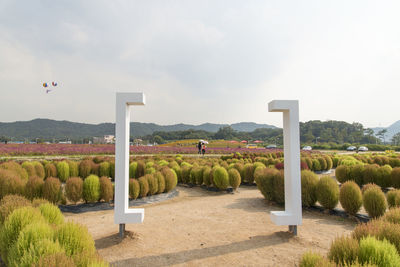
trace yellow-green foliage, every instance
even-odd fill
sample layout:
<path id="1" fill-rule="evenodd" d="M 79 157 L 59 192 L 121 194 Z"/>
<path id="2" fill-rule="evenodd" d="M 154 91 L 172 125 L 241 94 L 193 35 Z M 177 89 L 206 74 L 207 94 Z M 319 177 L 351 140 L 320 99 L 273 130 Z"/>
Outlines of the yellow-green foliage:
<path id="1" fill-rule="evenodd" d="M 388 192 L 387 192 L 386 196 L 388 205 L 389 208 L 398 207 L 400 204 L 400 190 L 396 189 L 397 190 L 392 190 Z M 397 202 L 396 200 L 397 198 Z"/>
<path id="2" fill-rule="evenodd" d="M 301 183 L 302 205 L 308 207 L 315 205 L 316 201 L 317 201 L 316 188 L 319 180 L 317 175 L 313 172 L 308 170 L 304 170 L 302 171 L 301 172 Z"/>
<path id="3" fill-rule="evenodd" d="M 57 203 L 60 201 L 62 192 L 61 191 L 61 184 L 59 180 L 59 179 L 52 177 L 48 177 L 45 181 L 45 182 L 43 186 L 43 197 L 51 202 L 56 203 Z"/>
<path id="4" fill-rule="evenodd" d="M 361 191 L 359 187 L 355 182 L 351 181 L 348 181 L 341 185 L 339 199 L 341 205 L 346 212 L 352 215 L 355 215 L 360 209 L 362 205 L 362 195 Z"/>
<path id="5" fill-rule="evenodd" d="M 134 178 L 138 177 L 136 175 L 137 171 L 138 163 L 134 161 L 135 162 L 131 162 L 129 166 L 129 176 L 130 178 Z"/>
<path id="6" fill-rule="evenodd" d="M 244 165 L 243 174 L 244 174 L 243 179 L 245 182 L 252 183 L 254 182 L 254 168 L 253 164 L 249 163 L 248 163 Z"/>
<path id="7" fill-rule="evenodd" d="M 365 166 L 361 164 L 356 164 L 358 165 L 353 165 L 349 167 L 348 176 L 349 176 L 349 180 L 353 180 L 355 182 L 360 186 L 364 184 L 363 178 Z M 344 166 L 343 164 L 342 166 Z"/>
<path id="8" fill-rule="evenodd" d="M 326 161 L 325 158 L 321 157 L 318 157 L 317 160 L 318 160 L 320 164 L 321 170 L 327 170 L 327 166 L 328 166 Z"/>
<path id="9" fill-rule="evenodd" d="M 393 168 L 391 174 L 391 180 L 392 186 L 398 189 L 400 188 L 400 167 L 395 167 L 397 168 Z"/>
<path id="10" fill-rule="evenodd" d="M 95 249 L 94 242 L 86 227 L 76 223 L 71 222 L 67 222 L 59 227 L 56 231 L 55 236 L 56 240 L 61 244 L 65 251 L 68 256 L 73 256 L 78 254 L 84 252 L 91 254 L 95 254 Z"/>
<path id="11" fill-rule="evenodd" d="M 34 166 L 36 174 L 39 178 L 44 179 L 45 177 L 45 171 L 43 166 L 42 163 L 41 163 L 37 161 L 32 161 L 32 163 Z"/>
<path id="12" fill-rule="evenodd" d="M 147 194 L 152 195 L 157 194 L 158 190 L 158 182 L 154 175 L 152 174 L 146 174 L 144 177 L 147 179 L 149 187 L 149 193 Z"/>
<path id="13" fill-rule="evenodd" d="M 228 173 L 225 168 L 221 167 L 219 167 L 215 169 L 213 173 L 213 177 L 215 186 L 219 189 L 226 189 L 229 185 L 229 177 Z"/>
<path id="14" fill-rule="evenodd" d="M 65 187 L 66 196 L 70 202 L 76 203 L 82 199 L 83 193 L 83 180 L 79 177 L 70 177 L 67 181 Z"/>
<path id="15" fill-rule="evenodd" d="M 392 167 L 389 165 L 384 165 L 378 169 L 378 175 L 377 184 L 382 187 L 390 187 L 392 183 L 391 178 Z"/>
<path id="16" fill-rule="evenodd" d="M 113 190 L 113 186 L 111 181 L 108 177 L 104 176 L 102 177 L 101 177 L 99 181 L 100 183 L 100 199 L 102 199 L 106 202 L 110 202 L 113 198 L 114 194 Z"/>
<path id="17" fill-rule="evenodd" d="M 373 183 L 369 183 L 364 185 L 363 184 L 362 190 L 362 194 L 364 194 L 368 189 L 374 187 L 372 188 L 376 188 L 380 190 L 382 189 L 377 185 Z"/>
<path id="18" fill-rule="evenodd" d="M 322 170 L 320 161 L 317 159 L 312 159 L 312 170 L 316 171 L 320 171 Z"/>
<path id="19" fill-rule="evenodd" d="M 321 177 L 317 185 L 317 199 L 320 204 L 325 208 L 327 209 L 331 209 L 335 208 L 338 203 L 339 197 L 339 187 L 335 180 L 328 176 L 325 176 Z"/>
<path id="20" fill-rule="evenodd" d="M 31 203 L 33 207 L 38 207 L 43 204 L 47 203 L 51 203 L 49 201 L 43 198 L 36 198 L 32 200 L 32 203 Z"/>
<path id="21" fill-rule="evenodd" d="M 49 203 L 45 203 L 41 205 L 40 204 L 39 209 L 42 215 L 47 221 L 49 224 L 54 225 L 62 225 L 60 224 L 64 223 L 64 217 L 59 208 L 53 204 Z"/>
<path id="22" fill-rule="evenodd" d="M 386 200 L 384 193 L 379 189 L 375 187 L 371 187 L 364 192 L 363 197 L 363 205 L 365 209 L 370 217 L 374 218 L 382 216 L 385 212 L 387 207 Z"/>
<path id="23" fill-rule="evenodd" d="M 275 169 L 268 168 L 264 168 L 266 169 L 263 169 L 263 173 L 257 177 L 256 183 L 258 188 L 266 199 L 270 201 L 274 200 L 274 176 L 275 176 L 279 175 L 279 171 Z"/>
<path id="24" fill-rule="evenodd" d="M 350 167 L 345 165 L 341 165 L 337 167 L 335 171 L 336 179 L 339 181 L 337 182 L 343 183 L 349 180 L 349 171 Z"/>
<path id="25" fill-rule="evenodd" d="M 83 199 L 87 202 L 97 202 L 100 198 L 100 186 L 99 177 L 95 175 L 90 175 L 84 180 L 83 185 Z"/>
<path id="26" fill-rule="evenodd" d="M 366 165 L 364 169 L 363 176 L 363 184 L 372 183 L 378 184 L 378 174 L 379 166 L 376 164 L 372 164 L 370 165 Z"/>
<path id="27" fill-rule="evenodd" d="M 75 161 L 67 161 L 67 162 L 69 166 L 69 177 L 75 177 L 79 176 L 79 166 L 77 162 Z"/>
<path id="28" fill-rule="evenodd" d="M 158 189 L 157 193 L 163 193 L 165 190 L 165 180 L 164 176 L 160 173 L 162 172 L 157 172 L 152 175 L 154 176 L 156 180 L 158 185 Z"/>
<path id="29" fill-rule="evenodd" d="M 54 232 L 52 227 L 50 227 L 47 223 L 43 222 L 37 222 L 30 224 L 23 228 L 19 234 L 18 239 L 10 249 L 9 251 L 8 260 L 9 266 L 21 266 L 21 260 L 26 252 L 30 249 L 30 247 L 38 241 L 42 239 L 53 239 Z"/>
<path id="30" fill-rule="evenodd" d="M 400 224 L 400 208 L 392 208 L 383 215 L 381 219 L 384 221 L 385 221 L 396 224 Z"/>
<path id="31" fill-rule="evenodd" d="M 57 168 L 58 177 L 62 182 L 66 182 L 67 180 L 70 176 L 69 166 L 67 162 L 65 161 L 60 161 L 62 162 L 58 162 L 56 166 Z"/>
<path id="32" fill-rule="evenodd" d="M 241 177 L 239 171 L 238 172 L 235 168 L 231 168 L 228 172 L 229 178 L 229 183 L 231 187 L 235 190 L 240 186 L 241 181 Z"/>
<path id="33" fill-rule="evenodd" d="M 305 253 L 304 253 L 301 259 L 299 267 L 336 267 L 336 265 L 332 263 L 330 263 L 327 259 L 320 255 L 320 254 L 309 251 Z"/>
<path id="34" fill-rule="evenodd" d="M 17 195 L 6 195 L 0 202 L 0 225 L 3 224 L 8 215 L 14 211 L 16 209 L 21 208 L 19 207 L 31 206 L 31 202 L 27 199 L 21 196 Z"/>
<path id="35" fill-rule="evenodd" d="M 280 204 L 284 204 L 285 203 L 284 184 L 284 172 L 283 170 L 279 170 L 273 177 L 273 199 L 276 203 Z"/>
<path id="36" fill-rule="evenodd" d="M 9 194 L 17 194 L 22 195 L 24 191 L 25 181 L 20 178 L 16 172 L 10 170 L 0 169 L 0 199 Z"/>
<path id="37" fill-rule="evenodd" d="M 42 179 L 37 176 L 31 176 L 26 184 L 24 192 L 26 197 L 30 199 L 43 197 L 42 196 L 43 192 L 43 187 L 44 183 L 43 179 Z"/>
<path id="38" fill-rule="evenodd" d="M 21 164 L 21 167 L 25 169 L 28 175 L 28 177 L 35 176 L 36 176 L 36 171 L 34 166 L 31 161 L 26 161 Z"/>
<path id="39" fill-rule="evenodd" d="M 1 164 L 0 165 L 0 169 L 3 169 L 12 171 L 16 173 L 22 180 L 27 181 L 28 179 L 28 174 L 25 169 L 21 167 L 21 165 L 13 161 L 8 161 Z"/>
<path id="40" fill-rule="evenodd" d="M 175 188 L 177 184 L 177 177 L 175 172 L 169 168 L 168 167 L 164 167 L 160 170 L 163 175 L 165 179 L 165 192 L 168 192 Z"/>
<path id="41" fill-rule="evenodd" d="M 111 177 L 110 176 L 110 163 L 106 161 L 105 161 L 101 163 L 100 162 L 99 169 L 99 176 Z"/>
<path id="42" fill-rule="evenodd" d="M 63 253 L 64 249 L 60 246 L 60 244 L 49 239 L 42 239 L 38 240 L 35 240 L 30 247 L 24 254 L 22 258 L 19 261 L 17 266 L 31 266 L 37 263 L 41 257 L 45 257 L 45 256 L 57 253 Z"/>
<path id="43" fill-rule="evenodd" d="M 328 258 L 332 261 L 340 265 L 341 266 L 352 265 L 350 264 L 356 263 L 358 257 L 359 245 L 358 240 L 351 237 L 342 236 L 335 239 L 332 243 L 330 249 L 328 253 Z"/>
<path id="44" fill-rule="evenodd" d="M 140 187 L 139 183 L 137 179 L 130 179 L 129 182 L 129 194 L 132 199 L 137 199 L 137 198 L 139 195 L 140 191 Z"/>
<path id="45" fill-rule="evenodd" d="M 370 263 L 378 265 L 376 266 L 395 267 L 400 266 L 400 257 L 396 250 L 395 246 L 390 243 L 386 240 L 381 240 L 383 241 L 378 240 L 373 237 L 367 237 L 360 240 L 359 251 L 359 263 Z"/>
<path id="46" fill-rule="evenodd" d="M 10 214 L 8 216 L 4 222 L 3 226 L 0 230 L 0 251 L 2 259 L 7 259 L 8 257 L 9 250 L 14 244 L 17 240 L 20 232 L 23 228 L 30 224 L 37 222 L 45 222 L 45 220 L 41 214 L 38 210 L 32 207 L 22 207 L 17 209 L 16 209 Z"/>
<path id="47" fill-rule="evenodd" d="M 138 180 L 140 188 L 139 195 L 142 199 L 142 197 L 146 197 L 148 194 L 149 190 L 149 186 L 148 181 L 146 177 L 143 176 L 138 179 Z"/>
<path id="48" fill-rule="evenodd" d="M 206 186 L 210 186 L 211 184 L 210 178 L 211 168 L 209 166 L 205 166 L 207 167 L 204 167 L 203 172 L 203 182 Z"/>
<path id="49" fill-rule="evenodd" d="M 66 256 L 65 252 L 57 252 L 59 253 L 54 253 L 49 255 L 45 255 L 40 258 L 36 264 L 32 265 L 32 267 L 47 267 L 51 266 L 58 267 L 76 267 L 76 266 L 72 258 Z"/>

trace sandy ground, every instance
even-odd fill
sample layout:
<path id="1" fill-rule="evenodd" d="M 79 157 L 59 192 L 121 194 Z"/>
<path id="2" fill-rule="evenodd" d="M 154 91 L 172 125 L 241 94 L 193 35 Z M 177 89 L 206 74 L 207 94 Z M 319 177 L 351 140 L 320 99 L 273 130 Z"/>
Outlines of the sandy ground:
<path id="1" fill-rule="evenodd" d="M 287 227 L 274 225 L 269 218 L 269 211 L 280 209 L 266 203 L 261 194 L 256 187 L 241 187 L 237 193 L 233 194 L 210 192 L 200 188 L 190 188 L 178 187 L 180 195 L 173 199 L 159 203 L 145 205 L 145 218 L 143 224 L 125 226 L 130 233 L 123 241 L 118 238 L 118 225 L 113 224 L 113 211 L 90 212 L 81 214 L 65 214 L 67 219 L 73 220 L 86 225 L 95 240 L 97 249 L 100 255 L 116 266 L 298 266 L 299 257 L 308 249 L 326 254 L 332 240 L 339 235 L 349 233 L 354 228 L 355 222 L 315 212 L 303 211 L 303 225 L 298 228 L 299 235 L 295 237 L 287 232 Z"/>

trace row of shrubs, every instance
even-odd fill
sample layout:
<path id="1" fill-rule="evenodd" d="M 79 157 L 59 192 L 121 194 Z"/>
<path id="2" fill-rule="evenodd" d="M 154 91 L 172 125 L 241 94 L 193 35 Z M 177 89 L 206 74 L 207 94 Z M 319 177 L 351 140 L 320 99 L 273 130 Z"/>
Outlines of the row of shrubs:
<path id="1" fill-rule="evenodd" d="M 344 182 L 339 189 L 338 183 L 332 178 L 328 176 L 324 176 L 320 178 L 314 173 L 304 169 L 301 173 L 301 183 L 302 205 L 306 207 L 314 206 L 317 202 L 323 207 L 330 210 L 334 209 L 339 203 L 348 214 L 353 216 L 358 213 L 363 205 L 370 217 L 375 218 L 383 215 L 387 208 L 387 203 L 385 195 L 378 185 L 372 184 L 365 185 L 362 190 L 355 182 L 351 181 Z M 256 182 L 257 186 L 267 201 L 272 201 L 278 204 L 284 204 L 284 173 L 275 169 L 265 168 L 257 174 Z M 400 191 L 395 191 L 397 192 L 388 194 L 389 202 L 392 206 L 396 205 L 396 200 L 400 205 Z"/>
<path id="2" fill-rule="evenodd" d="M 389 165 L 380 166 L 376 164 L 366 164 L 368 165 L 361 164 L 346 166 L 348 165 L 341 165 L 336 168 L 336 177 L 339 182 L 343 183 L 349 180 L 354 180 L 359 186 L 370 183 L 374 183 L 380 186 L 385 188 L 389 187 L 400 188 L 400 167 L 393 168 Z"/>
<path id="3" fill-rule="evenodd" d="M 15 195 L 9 195 L 0 200 L 0 254 L 3 261 L 9 266 L 64 266 L 68 267 L 77 266 L 109 266 L 109 264 L 99 257 L 95 248 L 94 241 L 85 226 L 72 222 L 65 222 L 64 217 L 58 207 L 43 199 L 35 199 L 31 201 L 21 196 Z"/>
<path id="4" fill-rule="evenodd" d="M 319 267 L 324 266 L 328 267 L 345 266 L 390 266 L 395 267 L 400 266 L 400 208 L 394 208 L 389 210 L 386 214 L 378 219 L 365 223 L 357 225 L 353 232 L 348 236 L 337 237 L 332 243 L 326 258 L 317 253 L 311 252 L 306 252 L 302 257 L 300 261 L 300 267 Z"/>

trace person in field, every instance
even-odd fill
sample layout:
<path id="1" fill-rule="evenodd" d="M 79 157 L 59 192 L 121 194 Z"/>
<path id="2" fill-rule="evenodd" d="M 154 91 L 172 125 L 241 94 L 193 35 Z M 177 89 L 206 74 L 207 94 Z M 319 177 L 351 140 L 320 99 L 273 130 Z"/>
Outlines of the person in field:
<path id="1" fill-rule="evenodd" d="M 203 156 L 204 156 L 204 155 L 206 151 L 206 147 L 205 143 L 202 143 L 201 152 Z"/>
<path id="2" fill-rule="evenodd" d="M 197 145 L 198 150 L 198 154 L 201 154 L 202 144 L 202 143 L 200 140 L 199 143 Z"/>

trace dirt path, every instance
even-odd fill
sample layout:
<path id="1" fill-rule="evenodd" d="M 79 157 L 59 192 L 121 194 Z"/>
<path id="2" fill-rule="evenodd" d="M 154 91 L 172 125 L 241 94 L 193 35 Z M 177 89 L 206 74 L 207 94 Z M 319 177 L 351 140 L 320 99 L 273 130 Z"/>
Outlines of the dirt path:
<path id="1" fill-rule="evenodd" d="M 325 255 L 332 240 L 339 235 L 348 233 L 355 227 L 353 222 L 336 217 L 307 211 L 303 212 L 303 225 L 298 228 L 299 235 L 295 238 L 287 232 L 287 227 L 274 225 L 269 218 L 269 212 L 280 208 L 268 205 L 256 187 L 241 187 L 238 193 L 232 194 L 208 192 L 199 188 L 191 188 L 177 187 L 181 194 L 173 199 L 160 203 L 145 205 L 145 218 L 143 224 L 126 226 L 127 230 L 131 232 L 130 236 L 121 241 L 118 237 L 118 226 L 113 224 L 113 211 L 103 211 L 80 214 L 65 214 L 67 218 L 82 223 L 88 227 L 95 240 L 98 251 L 105 259 L 117 266 L 296 266 L 302 254 L 308 250 L 319 251 Z"/>

